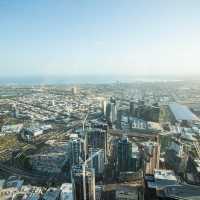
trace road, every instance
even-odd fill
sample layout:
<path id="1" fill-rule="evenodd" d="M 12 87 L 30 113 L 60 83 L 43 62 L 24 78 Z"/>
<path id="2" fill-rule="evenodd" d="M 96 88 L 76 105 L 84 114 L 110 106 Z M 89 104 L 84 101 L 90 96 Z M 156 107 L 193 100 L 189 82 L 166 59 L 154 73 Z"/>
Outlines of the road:
<path id="1" fill-rule="evenodd" d="M 136 181 L 127 183 L 119 183 L 109 184 L 103 185 L 103 189 L 105 192 L 108 191 L 116 190 L 126 188 L 126 189 L 130 189 L 134 187 L 141 187 L 143 186 L 143 182 L 141 179 L 140 181 Z"/>
<path id="2" fill-rule="evenodd" d="M 0 163 L 0 170 L 1 170 L 12 175 L 19 176 L 19 177 L 27 179 L 34 182 L 45 183 L 47 183 L 51 180 L 55 181 L 58 180 L 63 180 L 64 177 L 58 176 L 46 176 L 42 175 L 29 172 L 23 171 L 23 170 L 8 166 L 4 165 L 5 164 Z"/>
<path id="3" fill-rule="evenodd" d="M 117 130 L 111 129 L 109 129 L 108 132 L 110 135 L 116 136 L 120 136 L 127 135 L 129 137 L 145 138 L 146 139 L 155 139 L 157 136 L 157 134 L 153 134 L 149 133 L 147 134 L 135 132 L 126 132 L 126 134 L 123 130 L 115 129 Z"/>
<path id="4" fill-rule="evenodd" d="M 48 180 L 49 178 L 49 176 L 42 176 L 38 174 L 31 173 L 23 171 L 23 170 L 8 166 L 4 164 L 0 163 L 0 168 L 1 170 L 11 174 L 14 175 L 15 175 L 29 179 L 36 180 L 40 180 L 38 181 L 44 180 Z"/>

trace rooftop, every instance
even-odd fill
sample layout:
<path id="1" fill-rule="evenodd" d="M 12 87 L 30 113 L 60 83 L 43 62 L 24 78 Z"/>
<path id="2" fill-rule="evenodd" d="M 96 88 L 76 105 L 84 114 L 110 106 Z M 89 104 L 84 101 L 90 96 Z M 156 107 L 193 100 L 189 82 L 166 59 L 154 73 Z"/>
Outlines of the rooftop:
<path id="1" fill-rule="evenodd" d="M 64 183 L 63 185 L 62 183 L 60 190 L 61 188 L 61 192 L 60 199 L 62 200 L 69 199 L 67 200 L 72 200 L 73 199 L 72 190 L 72 184 L 70 183 Z"/>
<path id="2" fill-rule="evenodd" d="M 175 175 L 173 171 L 171 170 L 156 170 L 155 169 L 154 174 L 155 179 L 160 180 L 171 180 L 176 181 L 177 180 Z"/>
<path id="3" fill-rule="evenodd" d="M 171 197 L 182 200 L 199 200 L 200 198 L 200 187 L 196 186 L 188 185 L 179 185 L 175 186 L 169 186 L 164 189 L 165 196 L 167 197 Z"/>
<path id="4" fill-rule="evenodd" d="M 3 189 L 5 182 L 4 178 L 3 180 L 2 178 L 0 181 L 0 189 Z"/>
<path id="5" fill-rule="evenodd" d="M 199 121 L 199 118 L 193 113 L 192 113 L 188 107 L 177 103 L 175 102 L 172 103 L 171 104 L 170 102 L 169 107 L 174 116 L 177 121 L 187 120 L 188 121 Z"/>
<path id="6" fill-rule="evenodd" d="M 45 194 L 43 198 L 45 200 L 57 200 L 59 196 L 60 192 L 61 191 L 56 188 L 49 188 Z"/>

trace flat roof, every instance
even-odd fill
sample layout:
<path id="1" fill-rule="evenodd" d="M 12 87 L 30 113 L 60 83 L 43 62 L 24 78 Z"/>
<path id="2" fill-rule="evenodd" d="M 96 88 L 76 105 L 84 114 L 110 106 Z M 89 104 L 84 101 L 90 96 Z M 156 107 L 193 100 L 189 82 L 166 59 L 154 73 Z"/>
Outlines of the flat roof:
<path id="1" fill-rule="evenodd" d="M 199 118 L 193 113 L 192 113 L 188 107 L 184 105 L 179 104 L 175 102 L 172 103 L 171 104 L 170 102 L 169 107 L 174 116 L 177 121 L 187 120 L 188 121 L 199 121 Z"/>
<path id="2" fill-rule="evenodd" d="M 5 179 L 1 179 L 0 182 L 0 189 L 2 189 L 5 183 Z"/>
<path id="3" fill-rule="evenodd" d="M 46 192 L 43 197 L 44 200 L 54 200 L 58 199 L 60 192 L 60 190 L 56 188 L 49 188 Z"/>
<path id="4" fill-rule="evenodd" d="M 148 188 L 156 189 L 157 188 L 157 184 L 154 182 L 149 181 L 147 182 Z"/>
<path id="5" fill-rule="evenodd" d="M 187 185 L 179 185 L 175 186 L 169 186 L 164 189 L 165 196 L 168 197 L 179 199 L 190 200 L 199 200 L 200 198 L 200 188 L 199 186 Z"/>
<path id="6" fill-rule="evenodd" d="M 154 174 L 155 179 L 164 180 L 171 180 L 176 181 L 177 180 L 175 174 L 172 170 L 156 170 L 155 169 Z"/>

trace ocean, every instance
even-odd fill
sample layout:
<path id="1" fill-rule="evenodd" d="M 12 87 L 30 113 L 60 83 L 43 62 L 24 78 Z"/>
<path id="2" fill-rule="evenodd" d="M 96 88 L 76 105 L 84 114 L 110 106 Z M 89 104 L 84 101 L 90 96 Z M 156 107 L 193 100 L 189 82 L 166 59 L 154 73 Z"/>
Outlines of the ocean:
<path id="1" fill-rule="evenodd" d="M 56 84 L 103 84 L 109 84 L 119 82 L 131 83 L 132 82 L 158 82 L 179 81 L 183 80 L 181 78 L 177 78 L 173 76 L 160 77 L 158 76 L 149 76 L 151 77 L 146 76 L 142 77 L 138 76 L 132 77 L 128 76 L 112 75 L 74 75 L 72 76 L 33 76 L 13 77 L 0 77 L 0 84 L 3 85 L 28 85 L 51 84 L 55 85 Z"/>

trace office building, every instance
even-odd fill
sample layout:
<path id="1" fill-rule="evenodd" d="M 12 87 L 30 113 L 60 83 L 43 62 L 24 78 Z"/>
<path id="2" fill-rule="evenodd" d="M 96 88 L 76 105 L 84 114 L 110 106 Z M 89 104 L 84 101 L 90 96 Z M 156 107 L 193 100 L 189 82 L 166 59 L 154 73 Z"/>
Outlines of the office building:
<path id="1" fill-rule="evenodd" d="M 88 131 L 88 146 L 91 148 L 96 148 L 103 149 L 104 151 L 104 158 L 106 161 L 107 153 L 107 130 L 103 129 L 97 128 L 93 128 L 89 130 Z M 107 129 L 107 127 L 105 128 Z"/>
<path id="2" fill-rule="evenodd" d="M 106 111 L 107 103 L 105 99 L 102 99 L 101 102 L 101 108 L 104 115 L 106 116 Z"/>
<path id="3" fill-rule="evenodd" d="M 60 196 L 60 200 L 73 200 L 72 188 L 72 184 L 70 183 L 63 183 L 60 188 L 61 191 Z"/>
<path id="4" fill-rule="evenodd" d="M 154 169 L 159 169 L 160 152 L 160 144 L 156 142 L 148 142 L 150 141 L 143 143 L 143 146 L 145 154 L 145 173 L 148 174 L 152 174 L 154 173 Z"/>
<path id="5" fill-rule="evenodd" d="M 96 200 L 103 200 L 104 199 L 103 196 L 103 186 L 102 185 L 98 185 L 95 187 L 96 193 L 95 197 L 96 195 Z"/>
<path id="6" fill-rule="evenodd" d="M 98 176 L 102 176 L 104 171 L 104 151 L 103 149 L 95 148 L 90 148 L 89 151 L 89 156 L 92 157 L 91 161 L 90 161 L 89 165 L 92 169 L 93 167 L 95 171 L 95 175 Z"/>
<path id="7" fill-rule="evenodd" d="M 70 141 L 70 146 L 71 160 L 70 158 L 71 165 L 75 165 L 79 164 L 81 151 L 81 146 L 80 139 L 78 138 L 71 138 Z"/>
<path id="8" fill-rule="evenodd" d="M 112 98 L 111 98 L 109 103 L 107 104 L 106 111 L 106 118 L 109 122 L 114 123 L 117 121 L 117 105 L 116 100 L 115 100 Z"/>
<path id="9" fill-rule="evenodd" d="M 111 122 L 113 123 L 117 121 L 117 108 L 116 103 L 111 103 L 111 113 L 110 118 L 111 116 Z"/>
<path id="10" fill-rule="evenodd" d="M 85 169 L 85 173 L 83 170 L 83 166 L 81 165 L 75 165 L 77 166 L 73 166 L 71 173 L 72 186 L 73 194 L 73 199 L 76 200 L 95 200 L 95 177 L 94 170 L 90 168 L 86 167 Z"/>
<path id="11" fill-rule="evenodd" d="M 136 102 L 132 101 L 130 103 L 130 114 L 131 116 L 135 116 L 135 103 Z"/>
<path id="12" fill-rule="evenodd" d="M 74 95 L 78 94 L 79 90 L 80 89 L 76 86 L 72 87 L 72 94 Z"/>
<path id="13" fill-rule="evenodd" d="M 160 108 L 158 104 L 159 103 L 156 103 L 152 105 L 151 108 L 149 116 L 150 114 L 150 121 L 157 122 L 159 122 L 160 112 Z"/>
<path id="14" fill-rule="evenodd" d="M 129 141 L 127 137 L 126 139 L 125 137 L 123 138 L 118 141 L 117 152 L 117 170 L 118 172 L 122 172 L 131 170 L 132 154 L 132 145 L 130 141 Z"/>

